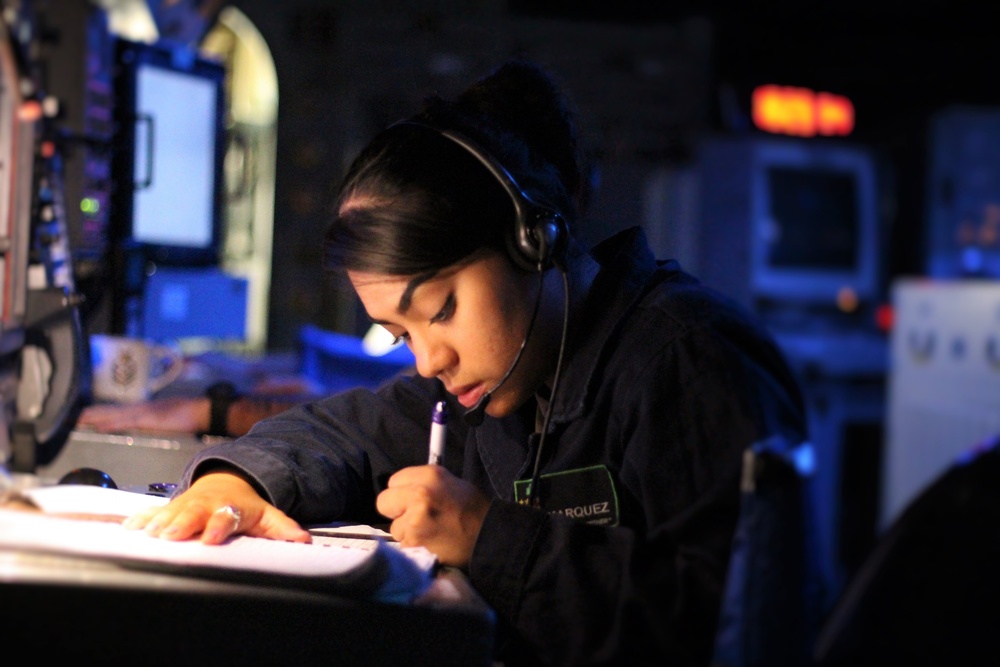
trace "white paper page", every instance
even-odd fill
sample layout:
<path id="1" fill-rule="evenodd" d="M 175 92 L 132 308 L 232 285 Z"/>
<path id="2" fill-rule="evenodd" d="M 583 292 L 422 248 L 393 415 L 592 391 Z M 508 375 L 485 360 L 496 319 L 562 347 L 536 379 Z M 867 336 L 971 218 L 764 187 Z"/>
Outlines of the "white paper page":
<path id="1" fill-rule="evenodd" d="M 330 525 L 316 526 L 309 526 L 308 531 L 315 536 L 363 536 L 369 538 L 383 538 L 391 541 L 393 539 L 390 533 L 382 529 L 372 526 L 361 524 L 339 523 Z"/>
<path id="2" fill-rule="evenodd" d="M 336 587 L 338 577 L 360 580 L 377 574 L 376 559 L 390 559 L 393 576 L 404 575 L 396 584 L 419 591 L 428 583 L 437 563 L 436 557 L 424 548 L 403 548 L 397 543 L 383 539 L 389 533 L 369 526 L 345 524 L 314 535 L 312 545 L 243 536 L 234 537 L 222 545 L 205 545 L 197 540 L 174 541 L 148 536 L 143 531 L 126 529 L 114 518 L 130 515 L 145 508 L 167 504 L 168 498 L 120 490 L 84 485 L 59 485 L 30 489 L 24 493 L 45 513 L 0 508 L 0 548 L 103 558 L 134 565 L 145 563 L 153 570 L 158 565 L 173 569 L 189 567 L 236 573 L 258 573 L 292 579 L 300 583 L 309 578 L 328 579 L 319 587 Z M 108 515 L 112 520 L 80 520 L 77 515 Z M 366 535 L 365 540 L 339 536 L 341 532 Z M 400 588 L 386 581 L 390 588 Z"/>
<path id="3" fill-rule="evenodd" d="M 115 522 L 65 519 L 32 512 L 0 509 L 0 547 L 109 558 L 124 561 L 141 561 L 177 566 L 208 567 L 226 570 L 243 570 L 297 577 L 337 577 L 362 566 L 372 557 L 373 551 L 332 545 L 305 544 L 239 536 L 222 545 L 206 545 L 197 540 L 172 541 L 149 536 L 141 530 L 130 530 Z"/>
<path id="4" fill-rule="evenodd" d="M 162 506 L 170 500 L 165 497 L 88 485 L 55 485 L 32 488 L 22 492 L 45 512 L 54 513 L 71 513 L 104 514 L 127 516 L 152 506 Z"/>

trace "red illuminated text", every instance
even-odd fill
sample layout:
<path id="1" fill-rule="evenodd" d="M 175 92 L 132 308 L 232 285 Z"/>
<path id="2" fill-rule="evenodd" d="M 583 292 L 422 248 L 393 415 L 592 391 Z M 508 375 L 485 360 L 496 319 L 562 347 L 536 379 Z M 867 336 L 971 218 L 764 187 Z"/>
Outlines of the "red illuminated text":
<path id="1" fill-rule="evenodd" d="M 853 131 L 855 122 L 854 104 L 846 97 L 825 92 L 816 92 L 806 88 L 770 84 L 757 87 L 752 94 L 752 118 L 755 126 L 764 131 L 801 137 L 824 136 L 847 136 Z"/>

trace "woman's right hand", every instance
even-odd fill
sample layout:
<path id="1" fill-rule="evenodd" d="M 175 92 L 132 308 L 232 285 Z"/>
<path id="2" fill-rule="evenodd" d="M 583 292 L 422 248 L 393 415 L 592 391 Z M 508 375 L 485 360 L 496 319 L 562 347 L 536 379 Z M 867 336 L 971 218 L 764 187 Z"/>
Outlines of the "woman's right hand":
<path id="1" fill-rule="evenodd" d="M 200 541 L 206 544 L 219 544 L 236 534 L 295 542 L 311 542 L 310 534 L 284 513 L 263 499 L 249 482 L 236 473 L 218 471 L 201 476 L 188 489 L 165 505 L 152 507 L 130 516 L 123 524 L 126 528 L 146 531 L 149 535 L 171 540 L 186 540 L 200 534 Z"/>

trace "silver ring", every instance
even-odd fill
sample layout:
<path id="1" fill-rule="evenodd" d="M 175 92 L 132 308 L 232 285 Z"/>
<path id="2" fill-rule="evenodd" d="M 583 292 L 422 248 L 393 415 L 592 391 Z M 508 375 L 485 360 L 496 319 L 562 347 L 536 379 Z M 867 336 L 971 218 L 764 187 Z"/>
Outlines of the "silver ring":
<path id="1" fill-rule="evenodd" d="M 226 505 L 215 510 L 214 514 L 226 514 L 233 520 L 234 524 L 233 531 L 237 531 L 240 525 L 241 519 L 241 512 L 231 505 Z"/>

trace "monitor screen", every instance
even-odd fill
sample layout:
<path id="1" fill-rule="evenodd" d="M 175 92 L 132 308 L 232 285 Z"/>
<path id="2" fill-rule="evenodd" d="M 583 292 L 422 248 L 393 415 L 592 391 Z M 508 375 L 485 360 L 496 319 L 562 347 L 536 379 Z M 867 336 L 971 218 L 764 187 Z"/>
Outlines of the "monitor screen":
<path id="1" fill-rule="evenodd" d="M 776 301 L 834 304 L 846 289 L 860 302 L 870 302 L 878 297 L 878 269 L 880 241 L 874 159 L 868 150 L 844 144 L 822 143 L 777 143 L 758 144 L 753 161 L 751 282 L 755 298 Z"/>
<path id="2" fill-rule="evenodd" d="M 136 117 L 150 120 L 138 125 L 135 146 L 134 183 L 149 183 L 135 191 L 131 239 L 140 244 L 211 250 L 215 242 L 215 201 L 217 122 L 217 85 L 210 79 L 146 63 L 139 66 L 136 76 Z"/>
<path id="3" fill-rule="evenodd" d="M 118 146 L 112 166 L 116 186 L 112 207 L 114 244 L 139 253 L 148 261 L 169 266 L 210 266 L 219 264 L 222 234 L 223 188 L 222 172 L 225 150 L 225 69 L 221 63 L 195 56 L 190 51 L 120 40 L 117 47 L 117 72 L 115 78 L 116 117 Z"/>
<path id="4" fill-rule="evenodd" d="M 820 169 L 804 169 L 776 165 L 768 170 L 771 204 L 770 227 L 770 242 L 766 261 L 771 267 L 782 268 L 810 267 L 820 270 L 852 270 L 858 263 L 859 234 L 858 185 L 854 174 Z"/>

